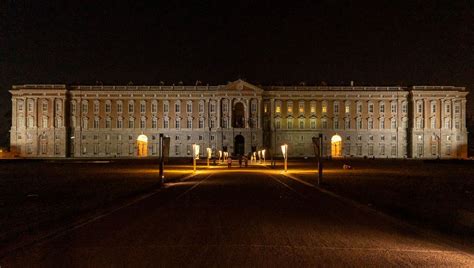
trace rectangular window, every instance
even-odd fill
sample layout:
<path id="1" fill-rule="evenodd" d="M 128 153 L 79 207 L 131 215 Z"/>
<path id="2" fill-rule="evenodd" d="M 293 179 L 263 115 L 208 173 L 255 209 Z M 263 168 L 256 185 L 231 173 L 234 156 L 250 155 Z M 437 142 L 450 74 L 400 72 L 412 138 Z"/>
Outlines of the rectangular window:
<path id="1" fill-rule="evenodd" d="M 384 103 L 380 103 L 379 111 L 380 113 L 384 113 L 385 111 L 385 104 Z"/>
<path id="2" fill-rule="evenodd" d="M 156 113 L 157 111 L 157 103 L 152 103 L 152 108 L 151 106 L 152 112 L 152 113 Z"/>
<path id="3" fill-rule="evenodd" d="M 327 105 L 328 104 L 324 103 L 322 105 L 322 113 L 327 113 Z"/>
<path id="4" fill-rule="evenodd" d="M 292 102 L 288 102 L 287 105 L 287 111 L 288 113 L 292 113 L 293 109 L 293 103 Z"/>
<path id="5" fill-rule="evenodd" d="M 300 129 L 304 129 L 305 128 L 304 125 L 304 121 L 305 120 L 301 119 L 299 121 L 299 127 Z"/>
<path id="6" fill-rule="evenodd" d="M 391 147 L 391 154 L 392 156 L 396 156 L 397 154 L 397 148 L 395 144 L 392 144 Z"/>
<path id="7" fill-rule="evenodd" d="M 417 154 L 418 156 L 422 156 L 423 154 L 423 144 L 417 144 Z"/>
<path id="8" fill-rule="evenodd" d="M 180 119 L 179 118 L 175 120 L 175 128 L 178 129 L 180 128 Z"/>
<path id="9" fill-rule="evenodd" d="M 276 103 L 275 109 L 275 113 L 280 113 L 281 111 L 281 103 L 277 102 L 279 103 Z"/>
<path id="10" fill-rule="evenodd" d="M 345 113 L 350 113 L 350 105 L 351 104 L 347 103 L 345 105 Z"/>
<path id="11" fill-rule="evenodd" d="M 163 105 L 163 111 L 164 113 L 168 113 L 169 111 L 169 103 L 165 102 Z"/>
<path id="12" fill-rule="evenodd" d="M 338 114 L 339 112 L 339 105 L 336 101 L 334 104 L 334 114 Z"/>
<path id="13" fill-rule="evenodd" d="M 100 105 L 99 107 L 99 102 L 95 102 L 94 105 L 94 113 L 99 113 L 99 109 Z"/>
<path id="14" fill-rule="evenodd" d="M 300 102 L 299 104 L 299 108 L 298 109 L 300 114 L 304 113 L 304 102 Z"/>
<path id="15" fill-rule="evenodd" d="M 404 101 L 404 103 L 402 103 L 402 111 L 403 113 L 407 113 L 407 105 Z"/>
<path id="16" fill-rule="evenodd" d="M 358 156 L 361 156 L 362 154 L 362 145 L 361 144 L 357 144 L 356 148 L 357 152 L 356 152 Z"/>
<path id="17" fill-rule="evenodd" d="M 178 102 L 179 103 L 175 103 L 175 112 L 178 113 L 180 112 L 180 103 Z"/>
<path id="18" fill-rule="evenodd" d="M 362 113 L 362 104 L 361 103 L 357 103 L 357 113 Z"/>
<path id="19" fill-rule="evenodd" d="M 111 111 L 111 104 L 110 103 L 106 103 L 105 108 L 106 113 L 110 113 Z"/>
<path id="20" fill-rule="evenodd" d="M 123 111 L 123 105 L 120 101 L 118 104 L 117 102 L 117 111 L 118 113 L 122 113 Z"/>
<path id="21" fill-rule="evenodd" d="M 186 110 L 187 108 L 187 113 L 191 113 L 192 111 L 192 103 L 187 103 Z"/>
<path id="22" fill-rule="evenodd" d="M 310 124 L 311 129 L 316 129 L 316 120 L 315 119 L 311 119 Z"/>
<path id="23" fill-rule="evenodd" d="M 379 152 L 381 156 L 384 156 L 385 154 L 385 144 L 380 144 L 379 147 Z"/>
<path id="24" fill-rule="evenodd" d="M 373 156 L 374 152 L 373 144 L 369 144 L 368 147 L 368 154 L 369 156 Z"/>
<path id="25" fill-rule="evenodd" d="M 397 111 L 397 107 L 396 103 L 392 103 L 391 106 L 391 113 L 396 113 Z"/>
<path id="26" fill-rule="evenodd" d="M 280 129 L 281 128 L 281 124 L 280 120 L 276 120 L 275 123 L 275 127 L 276 129 Z"/>
<path id="27" fill-rule="evenodd" d="M 373 103 L 369 103 L 368 106 L 368 111 L 369 113 L 373 113 L 374 109 L 374 107 Z"/>
<path id="28" fill-rule="evenodd" d="M 140 107 L 140 111 L 141 113 L 145 113 L 146 111 L 146 103 L 141 103 Z"/>
<path id="29" fill-rule="evenodd" d="M 293 127 L 293 120 L 289 119 L 287 122 L 287 127 L 288 129 L 292 129 Z"/>
<path id="30" fill-rule="evenodd" d="M 133 103 L 129 103 L 128 107 L 128 111 L 129 113 L 133 113 L 134 111 L 134 104 Z"/>

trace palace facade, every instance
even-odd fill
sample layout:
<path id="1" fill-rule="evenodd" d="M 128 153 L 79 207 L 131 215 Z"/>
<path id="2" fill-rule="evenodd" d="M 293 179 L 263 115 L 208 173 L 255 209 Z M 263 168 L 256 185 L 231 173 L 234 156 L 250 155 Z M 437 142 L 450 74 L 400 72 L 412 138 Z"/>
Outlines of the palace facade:
<path id="1" fill-rule="evenodd" d="M 467 92 L 464 87 L 442 86 L 369 86 L 259 86 L 240 80 L 223 85 L 211 86 L 163 86 L 48 85 L 44 84 L 12 86 L 12 109 L 11 150 L 20 157 L 123 157 L 158 156 L 159 134 L 170 137 L 169 157 L 191 157 L 193 144 L 199 144 L 203 148 L 212 148 L 214 156 L 219 150 L 235 154 L 245 154 L 257 150 L 266 149 L 277 156 L 281 156 L 280 145 L 288 144 L 289 157 L 315 156 L 311 138 L 323 134 L 323 155 L 337 157 L 417 158 L 467 158 L 466 99 Z"/>

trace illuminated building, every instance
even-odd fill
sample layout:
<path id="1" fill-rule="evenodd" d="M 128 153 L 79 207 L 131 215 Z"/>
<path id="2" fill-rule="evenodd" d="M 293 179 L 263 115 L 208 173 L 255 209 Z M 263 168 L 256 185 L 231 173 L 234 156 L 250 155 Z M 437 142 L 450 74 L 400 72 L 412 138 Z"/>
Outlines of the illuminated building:
<path id="1" fill-rule="evenodd" d="M 336 157 L 418 158 L 463 158 L 467 156 L 466 101 L 467 92 L 464 87 L 441 86 L 416 86 L 410 87 L 388 86 L 258 86 L 239 80 L 224 85 L 210 86 L 160 86 L 49 85 L 43 84 L 12 86 L 12 101 L 11 150 L 17 155 L 24 157 L 123 157 L 154 156 L 158 154 L 158 134 L 163 133 L 170 138 L 170 157 L 192 157 L 192 144 L 198 144 L 203 148 L 211 147 L 214 155 L 220 150 L 236 154 L 241 154 L 266 148 L 269 154 L 274 152 L 281 157 L 280 144 L 288 144 L 288 157 L 313 156 L 312 138 L 322 132 L 324 139 L 324 155 Z"/>

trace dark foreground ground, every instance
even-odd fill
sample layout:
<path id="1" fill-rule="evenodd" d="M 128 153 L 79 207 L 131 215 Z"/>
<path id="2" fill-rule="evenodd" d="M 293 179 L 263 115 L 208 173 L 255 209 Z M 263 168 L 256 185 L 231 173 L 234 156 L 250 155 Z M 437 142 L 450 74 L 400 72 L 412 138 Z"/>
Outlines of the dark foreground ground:
<path id="1" fill-rule="evenodd" d="M 246 170 L 235 168 L 231 170 L 214 168 L 182 181 L 174 180 L 161 189 L 156 186 L 156 171 L 153 163 L 133 161 L 126 163 L 53 163 L 29 164 L 19 170 L 19 164 L 3 164 L 1 173 L 12 177 L 8 184 L 2 181 L 2 214 L 7 211 L 12 217 L 2 218 L 2 225 L 14 230 L 22 219 L 30 224 L 40 218 L 51 225 L 70 222 L 64 214 L 87 215 L 87 211 L 96 211 L 113 203 L 130 205 L 113 211 L 105 210 L 92 220 L 64 229 L 59 233 L 14 251 L 2 251 L 1 267 L 45 266 L 108 266 L 117 265 L 140 266 L 154 265 L 181 266 L 328 266 L 371 266 L 474 266 L 473 256 L 469 249 L 432 233 L 429 228 L 422 232 L 365 207 L 357 206 L 309 186 L 313 179 L 309 164 L 291 162 L 289 175 L 309 184 L 305 184 L 280 174 L 278 170 L 272 170 L 258 165 Z M 324 188 L 354 199 L 377 209 L 390 212 L 400 218 L 417 221 L 436 230 L 440 221 L 431 221 L 424 215 L 407 216 L 411 204 L 429 204 L 434 196 L 443 194 L 445 202 L 456 204 L 455 210 L 470 210 L 472 197 L 467 194 L 459 196 L 459 192 L 472 190 L 472 165 L 453 163 L 428 163 L 408 161 L 401 172 L 399 162 L 368 161 L 352 161 L 353 170 L 341 170 L 339 161 L 327 162 Z M 176 178 L 186 176 L 190 166 L 180 166 L 168 174 Z M 116 200 L 129 200 L 133 193 L 141 193 L 147 197 L 132 203 L 120 202 Z M 451 168 L 451 172 L 426 172 L 427 167 L 440 167 Z M 33 188 L 38 195 L 36 201 L 30 200 L 28 196 Z M 35 233 L 41 224 L 21 233 Z M 40 174 L 36 179 L 25 178 L 24 174 Z M 457 233 L 472 230 L 466 227 L 455 229 Z M 436 178 L 444 178 L 446 174 L 453 177 L 450 182 Z M 391 204 L 401 202 L 398 209 L 390 209 Z M 426 205 L 415 206 L 418 211 L 424 211 Z M 48 220 L 42 213 L 58 216 Z M 431 186 L 430 190 L 419 189 L 427 185 Z"/>

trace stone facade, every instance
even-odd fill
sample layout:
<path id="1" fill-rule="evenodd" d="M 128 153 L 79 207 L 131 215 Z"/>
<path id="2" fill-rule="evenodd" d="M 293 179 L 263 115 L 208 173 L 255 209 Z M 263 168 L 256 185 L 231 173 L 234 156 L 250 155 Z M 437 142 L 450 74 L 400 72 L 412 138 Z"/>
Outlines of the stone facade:
<path id="1" fill-rule="evenodd" d="M 463 87 L 441 86 L 385 87 L 323 86 L 257 86 L 238 79 L 226 85 L 210 86 L 110 86 L 16 85 L 11 90 L 12 100 L 11 151 L 22 157 L 138 157 L 137 137 L 142 134 L 148 137 L 146 155 L 158 156 L 158 134 L 162 133 L 170 138 L 170 157 L 190 157 L 193 143 L 212 148 L 214 154 L 219 150 L 240 154 L 264 148 L 280 157 L 280 144 L 289 144 L 289 157 L 314 156 L 312 137 L 323 134 L 324 154 L 339 157 L 416 158 L 467 158 L 466 101 L 467 91 Z M 336 135 L 341 141 L 333 142 Z"/>

